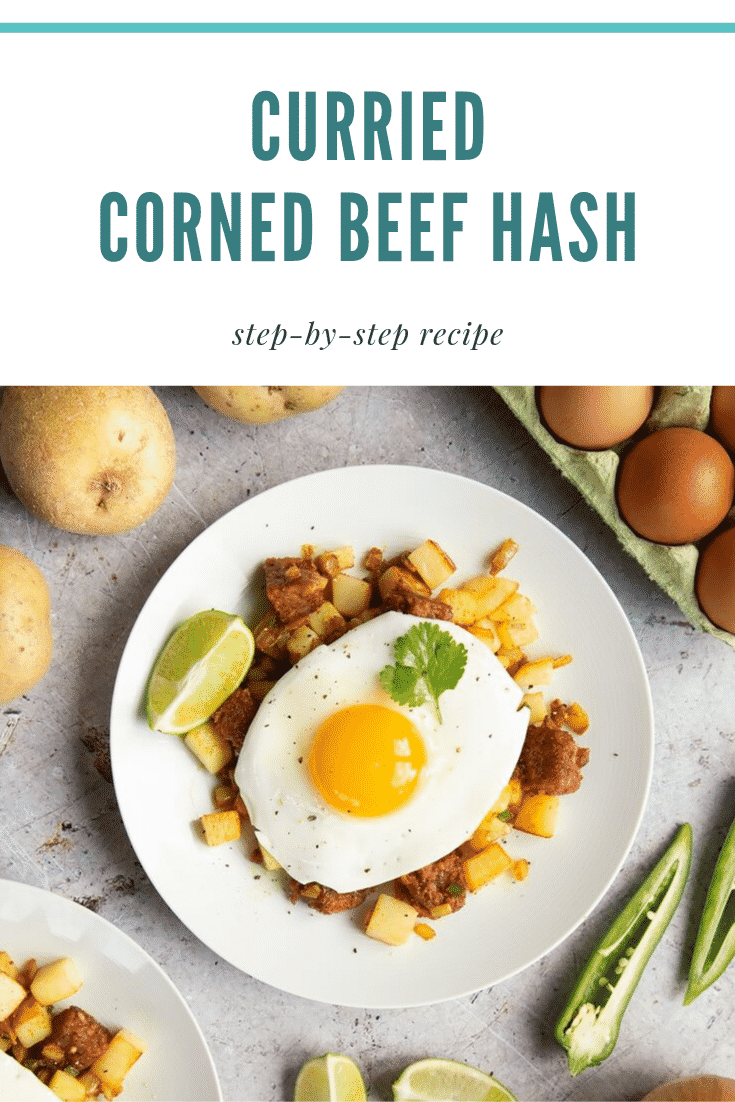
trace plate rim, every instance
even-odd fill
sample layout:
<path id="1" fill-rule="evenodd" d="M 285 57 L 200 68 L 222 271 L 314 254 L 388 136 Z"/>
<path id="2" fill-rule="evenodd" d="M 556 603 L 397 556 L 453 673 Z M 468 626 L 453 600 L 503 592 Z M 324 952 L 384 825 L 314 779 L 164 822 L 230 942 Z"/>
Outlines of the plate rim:
<path id="1" fill-rule="evenodd" d="M 637 637 L 613 589 L 595 565 L 574 541 L 549 520 L 530 506 L 502 490 L 470 476 L 441 469 L 410 464 L 370 463 L 309 472 L 268 487 L 233 506 L 195 536 L 175 557 L 151 589 L 130 630 L 120 659 L 111 701 L 110 733 L 112 772 L 115 781 L 118 739 L 115 735 L 115 712 L 121 691 L 120 678 L 136 626 L 171 571 L 189 556 L 200 542 L 222 526 L 232 522 L 232 516 L 268 496 L 299 485 L 353 475 L 369 477 L 378 474 L 387 479 L 396 474 L 466 484 L 510 503 L 511 508 L 521 510 L 563 542 L 572 553 L 584 562 L 617 611 L 620 626 L 625 634 L 640 677 L 640 685 L 645 705 L 645 736 L 641 764 L 643 775 L 642 796 L 626 843 L 608 877 L 591 902 L 568 929 L 522 965 L 504 970 L 500 976 L 485 979 L 473 986 L 434 998 L 412 998 L 408 1001 L 368 1001 L 341 997 L 337 1000 L 305 992 L 299 984 L 287 985 L 250 971 L 193 929 L 160 891 L 141 854 L 133 847 L 152 884 L 187 929 L 213 953 L 222 957 L 245 974 L 287 994 L 325 1004 L 368 1009 L 400 1009 L 437 1004 L 487 989 L 527 970 L 569 938 L 600 904 L 619 874 L 639 833 L 650 795 L 655 755 L 655 720 L 651 688 L 644 660 Z M 118 798 L 122 821 L 128 831 L 122 804 Z"/>

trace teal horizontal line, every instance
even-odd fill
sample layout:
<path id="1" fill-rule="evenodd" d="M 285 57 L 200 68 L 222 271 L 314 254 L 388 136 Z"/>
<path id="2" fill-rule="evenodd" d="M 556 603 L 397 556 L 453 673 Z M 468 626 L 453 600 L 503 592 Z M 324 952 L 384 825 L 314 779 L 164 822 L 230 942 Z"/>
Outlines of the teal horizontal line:
<path id="1" fill-rule="evenodd" d="M 222 23 L 94 23 L 90 22 L 68 23 L 0 23 L 0 33 L 245 33 L 249 34 L 266 33 L 345 33 L 349 34 L 370 33 L 419 33 L 423 34 L 482 33 L 494 34 L 511 33 L 586 33 L 598 34 L 621 33 L 735 33 L 735 23 L 657 23 L 653 22 L 617 23 L 487 23 L 483 22 L 461 23 L 247 23 L 228 22 Z"/>

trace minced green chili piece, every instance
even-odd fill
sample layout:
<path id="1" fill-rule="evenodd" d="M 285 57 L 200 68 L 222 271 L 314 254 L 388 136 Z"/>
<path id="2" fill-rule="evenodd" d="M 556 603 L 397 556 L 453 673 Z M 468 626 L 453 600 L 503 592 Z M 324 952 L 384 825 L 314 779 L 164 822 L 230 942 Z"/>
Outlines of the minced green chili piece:
<path id="1" fill-rule="evenodd" d="M 696 939 L 689 971 L 688 983 L 683 1004 L 688 1005 L 707 988 L 719 978 L 735 955 L 735 819 L 729 830 L 719 854 L 709 887 Z"/>
<path id="2" fill-rule="evenodd" d="M 624 1013 L 646 965 L 678 906 L 689 871 L 692 847 L 692 833 L 690 824 L 682 824 L 668 849 L 614 922 L 596 949 L 579 979 L 556 1026 L 555 1037 L 567 1051 L 570 1072 L 574 1076 L 589 1067 L 598 1065 L 614 1050 Z"/>

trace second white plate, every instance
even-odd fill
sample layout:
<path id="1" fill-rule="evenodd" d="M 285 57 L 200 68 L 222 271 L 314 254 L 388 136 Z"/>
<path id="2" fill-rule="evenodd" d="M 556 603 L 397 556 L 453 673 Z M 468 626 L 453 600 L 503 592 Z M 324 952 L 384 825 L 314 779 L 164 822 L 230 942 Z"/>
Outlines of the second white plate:
<path id="1" fill-rule="evenodd" d="M 36 887 L 9 880 L 0 880 L 0 946 L 19 964 L 32 957 L 42 964 L 66 955 L 74 959 L 84 978 L 84 985 L 72 1001 L 111 1029 L 127 1028 L 144 1040 L 148 1047 L 129 1073 L 120 1102 L 219 1102 L 222 1098 L 216 1073 L 205 1039 L 183 998 L 162 970 L 140 946 L 102 917 L 71 900 Z"/>
<path id="2" fill-rule="evenodd" d="M 114 783 L 124 822 L 137 855 L 160 894 L 191 931 L 218 954 L 246 972 L 285 991 L 324 1002 L 363 1007 L 413 1006 L 453 998 L 495 984 L 527 967 L 564 940 L 595 907 L 617 873 L 637 832 L 649 789 L 653 757 L 653 710 L 643 661 L 633 633 L 612 591 L 577 547 L 548 522 L 514 499 L 472 480 L 424 468 L 381 466 L 349 468 L 310 475 L 267 491 L 231 511 L 199 536 L 175 561 L 151 593 L 131 633 L 120 664 L 112 703 L 111 742 Z M 350 543 L 359 554 L 376 544 L 391 554 L 431 537 L 441 544 L 457 563 L 457 580 L 487 569 L 487 554 L 508 536 L 521 545 L 508 571 L 537 606 L 540 638 L 529 653 L 573 654 L 574 662 L 557 673 L 552 692 L 566 701 L 578 700 L 589 712 L 591 757 L 580 791 L 563 799 L 558 833 L 551 841 L 518 834 L 508 844 L 509 853 L 531 859 L 531 872 L 523 883 L 495 883 L 469 899 L 464 909 L 436 924 L 437 937 L 391 949 L 363 936 L 356 913 L 327 916 L 288 901 L 279 885 L 249 860 L 242 846 L 205 847 L 191 824 L 210 807 L 212 782 L 177 738 L 152 732 L 144 720 L 143 697 L 151 665 L 174 626 L 199 609 L 218 607 L 251 617 L 262 598 L 261 560 L 270 555 L 298 555 L 304 542 L 326 548 Z"/>

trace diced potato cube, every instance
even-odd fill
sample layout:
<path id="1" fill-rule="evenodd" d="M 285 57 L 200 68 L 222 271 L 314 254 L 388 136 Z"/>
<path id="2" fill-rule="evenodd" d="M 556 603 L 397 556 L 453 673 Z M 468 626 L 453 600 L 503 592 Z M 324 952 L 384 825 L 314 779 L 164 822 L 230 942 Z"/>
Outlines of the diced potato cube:
<path id="1" fill-rule="evenodd" d="M 465 877 L 468 889 L 474 892 L 507 870 L 512 866 L 512 860 L 502 846 L 497 843 L 493 843 L 485 849 L 466 858 L 463 863 Z"/>
<path id="2" fill-rule="evenodd" d="M 500 642 L 500 646 L 504 653 L 508 654 L 517 648 L 517 644 L 510 634 L 509 628 L 509 624 L 505 622 L 497 622 L 497 631 Z"/>
<path id="3" fill-rule="evenodd" d="M 408 940 L 414 928 L 418 914 L 416 908 L 382 892 L 378 898 L 365 927 L 365 933 L 370 937 L 389 945 L 396 946 L 403 944 Z"/>
<path id="4" fill-rule="evenodd" d="M 241 832 L 241 820 L 239 814 L 233 809 L 203 814 L 199 820 L 207 845 L 215 846 L 239 839 Z"/>
<path id="5" fill-rule="evenodd" d="M 530 711 L 529 722 L 530 725 L 539 725 L 543 722 L 547 715 L 547 706 L 542 692 L 538 691 L 536 692 L 525 693 L 521 700 L 521 706 L 528 706 Z"/>
<path id="6" fill-rule="evenodd" d="M 583 734 L 589 729 L 589 719 L 585 710 L 577 703 L 573 703 L 565 706 L 565 720 L 566 726 L 576 734 Z"/>
<path id="7" fill-rule="evenodd" d="M 542 837 L 549 838 L 554 835 L 559 803 L 559 797 L 540 793 L 525 797 L 517 814 L 514 821 L 514 826 L 521 831 Z"/>
<path id="8" fill-rule="evenodd" d="M 274 871 L 280 869 L 282 866 L 274 856 L 261 845 L 259 845 L 265 869 L 269 871 Z"/>
<path id="9" fill-rule="evenodd" d="M 501 624 L 507 622 L 509 618 L 506 610 L 507 602 L 503 601 L 502 603 L 490 611 L 486 613 L 487 618 L 491 619 L 497 624 Z"/>
<path id="10" fill-rule="evenodd" d="M 552 679 L 554 666 L 552 658 L 544 658 L 535 661 L 524 663 L 514 676 L 516 682 L 526 693 L 539 685 L 549 685 Z"/>
<path id="11" fill-rule="evenodd" d="M 479 639 L 486 644 L 493 653 L 497 653 L 501 646 L 501 642 L 496 627 L 488 620 L 481 620 L 469 626 L 468 630 Z"/>
<path id="12" fill-rule="evenodd" d="M 430 911 L 431 916 L 433 919 L 437 919 L 448 916 L 452 913 L 452 908 L 450 903 L 446 903 L 432 907 Z"/>
<path id="13" fill-rule="evenodd" d="M 9 1036 L 0 1035 L 0 1052 L 8 1052 L 11 1046 L 12 1042 Z"/>
<path id="14" fill-rule="evenodd" d="M 497 620 L 515 621 L 524 623 L 531 619 L 537 610 L 530 600 L 522 594 L 515 591 L 499 606 L 490 614 L 490 618 Z"/>
<path id="15" fill-rule="evenodd" d="M 515 593 L 518 588 L 518 582 L 510 579 L 493 577 L 486 575 L 481 575 L 470 579 L 463 584 L 462 588 L 472 592 L 476 595 L 478 619 L 487 617 L 498 608 Z"/>
<path id="16" fill-rule="evenodd" d="M 233 751 L 229 742 L 217 732 L 210 720 L 205 722 L 187 733 L 184 737 L 184 742 L 205 768 L 212 774 L 216 774 L 228 764 L 233 758 Z"/>
<path id="17" fill-rule="evenodd" d="M 530 862 L 524 858 L 515 860 L 510 871 L 514 880 L 521 881 L 527 877 L 530 870 Z"/>
<path id="18" fill-rule="evenodd" d="M 462 583 L 461 588 L 469 590 L 475 594 L 478 600 L 492 595 L 499 591 L 499 580 L 494 578 L 487 574 L 481 574 L 467 579 Z M 499 603 L 506 599 L 508 593 L 504 593 L 499 599 Z"/>
<path id="19" fill-rule="evenodd" d="M 452 611 L 452 618 L 454 623 L 465 626 L 473 625 L 481 617 L 478 613 L 478 603 L 474 593 L 466 589 L 459 589 L 443 588 L 438 595 L 438 599 L 449 606 Z"/>
<path id="20" fill-rule="evenodd" d="M 29 995 L 13 1014 L 12 1025 L 19 1042 L 29 1049 L 38 1043 L 46 1039 L 51 1033 L 51 1015 L 46 1005 L 40 1005 L 33 996 Z"/>
<path id="21" fill-rule="evenodd" d="M 55 1071 L 48 1085 L 50 1090 L 60 1099 L 64 1102 L 85 1102 L 87 1095 L 86 1087 L 78 1078 L 60 1069 Z"/>
<path id="22" fill-rule="evenodd" d="M 496 653 L 498 658 L 513 677 L 520 668 L 526 664 L 526 656 L 522 649 L 516 646 L 510 648 L 501 646 L 500 650 Z"/>
<path id="23" fill-rule="evenodd" d="M 487 814 L 483 819 L 474 832 L 469 841 L 472 848 L 477 851 L 481 851 L 509 834 L 511 829 L 509 824 L 505 822 L 496 815 Z"/>
<path id="24" fill-rule="evenodd" d="M 343 545 L 333 550 L 333 553 L 336 557 L 339 564 L 340 570 L 346 570 L 354 566 L 355 561 L 354 548 L 350 545 Z"/>
<path id="25" fill-rule="evenodd" d="M 321 644 L 321 640 L 318 634 L 306 623 L 305 623 L 292 632 L 287 643 L 287 649 L 290 660 L 295 665 L 299 660 L 309 653 L 317 646 Z"/>
<path id="26" fill-rule="evenodd" d="M 322 640 L 330 642 L 337 638 L 346 628 L 346 622 L 345 618 L 330 601 L 324 601 L 320 608 L 314 612 L 308 617 L 307 624 Z"/>
<path id="27" fill-rule="evenodd" d="M 407 555 L 408 560 L 432 592 L 442 584 L 456 571 L 456 565 L 443 549 L 431 539 L 427 540 Z"/>
<path id="28" fill-rule="evenodd" d="M 505 568 L 519 550 L 519 546 L 517 542 L 511 538 L 506 538 L 492 555 L 490 566 L 490 572 L 493 576 Z"/>
<path id="29" fill-rule="evenodd" d="M 332 580 L 332 604 L 341 615 L 347 619 L 358 616 L 369 608 L 372 595 L 372 584 L 369 580 L 344 573 L 339 573 Z"/>
<path id="30" fill-rule="evenodd" d="M 91 1071 L 99 1080 L 105 1093 L 109 1092 L 114 1096 L 121 1092 L 125 1078 L 131 1068 L 146 1049 L 146 1044 L 134 1034 L 126 1029 L 121 1029 L 113 1038 L 106 1051 L 92 1064 Z"/>
<path id="31" fill-rule="evenodd" d="M 10 956 L 6 951 L 0 951 L 0 972 L 16 980 L 18 979 L 19 970 Z"/>
<path id="32" fill-rule="evenodd" d="M 65 957 L 49 963 L 38 969 L 30 986 L 31 993 L 41 1006 L 47 1006 L 65 999 L 76 993 L 83 985 L 83 978 L 76 964 L 71 958 Z"/>
<path id="33" fill-rule="evenodd" d="M 414 932 L 425 940 L 430 940 L 436 936 L 436 932 L 435 929 L 426 923 L 421 922 L 414 925 Z"/>
<path id="34" fill-rule="evenodd" d="M 346 545 L 337 548 L 331 551 L 321 553 L 316 558 L 315 562 L 319 572 L 331 578 L 341 571 L 346 570 L 354 566 L 354 551 L 352 546 Z"/>
<path id="35" fill-rule="evenodd" d="M 392 565 L 381 574 L 378 580 L 378 585 L 381 597 L 385 601 L 393 592 L 404 592 L 408 591 L 427 598 L 431 595 L 431 591 L 422 578 L 411 570 L 401 565 Z"/>
<path id="36" fill-rule="evenodd" d="M 526 622 L 516 621 L 511 621 L 504 625 L 507 629 L 509 639 L 512 645 L 519 647 L 525 646 L 535 641 L 539 636 L 539 632 L 532 619 Z"/>
<path id="37" fill-rule="evenodd" d="M 490 813 L 497 815 L 505 811 L 512 806 L 520 803 L 522 796 L 522 791 L 520 782 L 517 777 L 512 777 L 501 791 L 497 799 L 490 809 Z"/>
<path id="38" fill-rule="evenodd" d="M 11 1015 L 13 1012 L 23 1001 L 27 994 L 25 988 L 10 976 L 5 973 L 0 973 L 0 1022 Z"/>
<path id="39" fill-rule="evenodd" d="M 101 1088 L 99 1080 L 91 1071 L 86 1071 L 79 1076 L 78 1080 L 84 1087 L 88 1098 L 96 1098 L 100 1092 Z"/>

